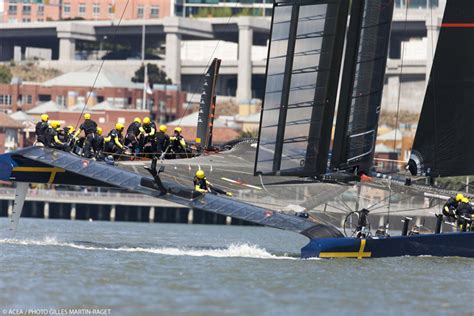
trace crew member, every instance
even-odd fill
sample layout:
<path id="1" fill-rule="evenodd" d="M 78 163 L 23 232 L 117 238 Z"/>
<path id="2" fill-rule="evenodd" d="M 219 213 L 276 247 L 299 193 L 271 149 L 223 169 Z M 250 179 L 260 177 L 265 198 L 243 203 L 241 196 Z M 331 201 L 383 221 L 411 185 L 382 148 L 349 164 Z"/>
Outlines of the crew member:
<path id="1" fill-rule="evenodd" d="M 133 122 L 128 126 L 126 134 L 125 142 L 125 146 L 127 146 L 131 148 L 134 154 L 138 154 L 139 152 L 139 142 L 138 137 L 140 133 L 141 124 L 141 120 L 139 117 L 135 117 Z"/>
<path id="2" fill-rule="evenodd" d="M 456 211 L 459 204 L 464 198 L 463 194 L 459 193 L 454 197 L 449 198 L 445 204 L 444 204 L 442 212 L 444 216 L 446 216 L 449 221 L 454 221 L 456 218 Z"/>
<path id="3" fill-rule="evenodd" d="M 166 134 L 167 130 L 167 126 L 165 125 L 159 125 L 159 130 L 156 134 L 156 152 L 159 154 L 166 154 L 168 150 L 168 148 L 170 144 L 170 137 Z"/>
<path id="4" fill-rule="evenodd" d="M 460 231 L 464 231 L 468 230 L 468 232 L 471 228 L 472 218 L 473 213 L 474 215 L 473 209 L 468 198 L 464 197 L 463 197 L 461 201 L 459 202 L 457 207 L 456 209 L 457 221 Z"/>
<path id="5" fill-rule="evenodd" d="M 143 123 L 140 129 L 140 152 L 144 152 L 144 147 L 149 141 L 151 145 L 151 152 L 155 153 L 156 151 L 156 142 L 155 138 L 156 134 L 156 127 L 155 123 L 151 121 L 152 120 L 148 117 L 143 118 Z"/>
<path id="6" fill-rule="evenodd" d="M 121 123 L 117 123 L 114 129 L 109 132 L 108 136 L 104 138 L 104 150 L 107 155 L 119 155 L 123 153 L 126 147 L 123 144 L 123 137 L 122 133 L 124 129 L 124 125 Z"/>
<path id="7" fill-rule="evenodd" d="M 36 124 L 35 131 L 37 142 L 41 143 L 45 146 L 49 146 L 48 140 L 47 137 L 47 133 L 49 126 L 48 120 L 49 118 L 47 114 L 42 114 L 41 117 L 41 121 Z"/>
<path id="8" fill-rule="evenodd" d="M 84 130 L 85 136 L 83 151 L 83 156 L 90 158 L 92 154 L 91 153 L 91 147 L 93 144 L 94 139 L 97 128 L 97 123 L 91 119 L 91 114 L 87 113 L 84 116 L 85 121 L 81 124 L 75 135 L 76 139 L 80 134 L 82 130 L 83 132 Z"/>
<path id="9" fill-rule="evenodd" d="M 204 171 L 200 169 L 196 171 L 195 176 L 193 180 L 194 184 L 194 190 L 201 193 L 207 193 L 220 194 L 224 194 L 228 196 L 232 196 L 232 192 L 227 192 L 218 188 L 214 186 L 206 179 Z"/>
<path id="10" fill-rule="evenodd" d="M 48 140 L 47 141 L 50 145 L 51 148 L 54 148 L 66 151 L 69 151 L 69 148 L 67 144 L 63 142 L 60 138 L 63 138 L 63 132 L 60 127 L 60 123 L 57 121 L 52 121 L 50 127 L 47 132 L 47 136 Z"/>
<path id="11" fill-rule="evenodd" d="M 174 134 L 170 139 L 170 143 L 172 151 L 176 154 L 174 158 L 182 158 L 186 157 L 187 149 L 187 145 L 182 135 L 181 136 L 182 131 L 182 127 L 176 127 L 174 130 Z"/>
<path id="12" fill-rule="evenodd" d="M 96 133 L 95 134 L 95 138 L 93 144 L 94 157 L 97 159 L 102 158 L 101 156 L 102 154 L 102 150 L 104 146 L 104 138 L 102 135 L 103 131 L 101 127 L 97 127 Z"/>

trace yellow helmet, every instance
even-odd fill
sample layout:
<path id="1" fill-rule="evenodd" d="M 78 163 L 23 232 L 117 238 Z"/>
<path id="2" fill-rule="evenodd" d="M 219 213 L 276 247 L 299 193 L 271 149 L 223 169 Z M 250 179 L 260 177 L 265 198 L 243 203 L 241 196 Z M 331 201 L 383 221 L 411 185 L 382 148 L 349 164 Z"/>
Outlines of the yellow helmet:
<path id="1" fill-rule="evenodd" d="M 465 198 L 463 194 L 459 193 L 460 194 L 457 194 L 455 199 L 456 199 L 457 202 L 461 201 Z"/>
<path id="2" fill-rule="evenodd" d="M 122 131 L 124 129 L 124 125 L 121 123 L 116 123 L 115 128 L 120 131 Z"/>
<path id="3" fill-rule="evenodd" d="M 164 133 L 168 132 L 167 131 L 167 126 L 165 125 L 160 125 L 159 130 Z"/>
<path id="4" fill-rule="evenodd" d="M 73 126 L 69 125 L 68 127 L 67 125 L 68 133 L 72 134 L 75 130 L 75 128 Z"/>
<path id="5" fill-rule="evenodd" d="M 97 127 L 97 129 L 96 130 L 98 135 L 102 135 L 103 130 L 102 129 L 101 127 Z"/>
<path id="6" fill-rule="evenodd" d="M 51 127 L 54 129 L 56 129 L 60 127 L 60 122 L 58 121 L 52 121 L 51 123 Z"/>
<path id="7" fill-rule="evenodd" d="M 85 113 L 84 115 L 84 119 L 87 120 L 91 119 L 91 114 L 89 113 Z"/>
<path id="8" fill-rule="evenodd" d="M 135 117 L 134 120 L 134 122 L 139 123 L 141 123 L 141 119 L 139 117 Z"/>
<path id="9" fill-rule="evenodd" d="M 49 118 L 50 117 L 46 114 L 42 114 L 41 116 L 41 120 L 44 122 L 47 122 Z"/>
<path id="10" fill-rule="evenodd" d="M 143 120 L 143 124 L 147 125 L 151 123 L 151 121 L 149 117 L 145 117 Z"/>
<path id="11" fill-rule="evenodd" d="M 200 169 L 201 170 L 197 170 L 195 174 L 195 176 L 199 179 L 204 179 L 205 175 L 204 171 Z"/>
<path id="12" fill-rule="evenodd" d="M 173 130 L 176 132 L 181 133 L 182 132 L 182 128 L 181 127 L 177 127 Z"/>
<path id="13" fill-rule="evenodd" d="M 469 203 L 469 199 L 465 197 L 462 199 L 463 204 L 464 203 Z"/>

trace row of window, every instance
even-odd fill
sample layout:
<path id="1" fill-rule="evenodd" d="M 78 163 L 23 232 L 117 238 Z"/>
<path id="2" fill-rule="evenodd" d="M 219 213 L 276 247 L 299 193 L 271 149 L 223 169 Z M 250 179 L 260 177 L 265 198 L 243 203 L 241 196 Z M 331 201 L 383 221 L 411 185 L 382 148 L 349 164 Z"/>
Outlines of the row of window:
<path id="1" fill-rule="evenodd" d="M 11 105 L 12 103 L 12 96 L 10 95 L 1 95 L 0 93 L 0 105 Z"/>
<path id="2" fill-rule="evenodd" d="M 159 6 L 154 5 L 150 7 L 150 16 L 155 18 L 159 17 Z M 78 15 L 80 16 L 86 14 L 87 8 L 86 4 L 82 3 L 78 5 Z M 62 9 L 63 9 L 62 13 L 65 15 L 71 15 L 71 5 L 68 3 L 64 3 Z M 17 14 L 17 4 L 10 4 L 8 8 L 8 13 L 13 15 Z M 22 5 L 22 13 L 26 15 L 31 14 L 32 10 L 31 5 Z M 94 3 L 92 6 L 93 15 L 100 15 L 100 4 Z M 137 17 L 143 17 L 145 13 L 145 9 L 143 5 L 139 5 L 137 8 Z M 44 6 L 41 4 L 37 4 L 37 15 L 44 15 Z M 108 14 L 113 16 L 115 10 L 114 5 L 108 5 Z"/>

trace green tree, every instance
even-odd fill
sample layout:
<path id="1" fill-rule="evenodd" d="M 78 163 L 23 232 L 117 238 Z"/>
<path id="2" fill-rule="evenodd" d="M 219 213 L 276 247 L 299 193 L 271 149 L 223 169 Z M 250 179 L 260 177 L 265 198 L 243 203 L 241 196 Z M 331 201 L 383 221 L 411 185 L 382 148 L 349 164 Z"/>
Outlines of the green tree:
<path id="1" fill-rule="evenodd" d="M 12 74 L 10 68 L 9 68 L 6 66 L 0 65 L 0 83 L 10 83 L 12 78 Z"/>
<path id="2" fill-rule="evenodd" d="M 172 83 L 171 79 L 167 78 L 167 74 L 157 66 L 158 65 L 148 63 L 147 66 L 148 81 L 152 86 L 155 84 L 172 84 Z M 134 82 L 143 83 L 144 81 L 144 66 L 141 66 L 135 73 L 134 77 L 132 77 L 132 81 Z"/>

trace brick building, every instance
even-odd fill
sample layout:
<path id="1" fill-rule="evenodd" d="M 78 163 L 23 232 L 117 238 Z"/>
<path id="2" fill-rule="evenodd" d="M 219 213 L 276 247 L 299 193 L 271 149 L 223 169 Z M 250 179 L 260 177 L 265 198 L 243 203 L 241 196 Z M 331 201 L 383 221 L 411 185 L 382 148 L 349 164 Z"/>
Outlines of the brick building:
<path id="1" fill-rule="evenodd" d="M 130 0 L 126 8 L 127 0 L 51 0 L 33 1 L 11 0 L 5 0 L 4 4 L 3 21 L 11 23 L 20 22 L 36 22 L 58 20 L 76 19 L 93 20 L 114 20 L 118 19 L 123 15 L 123 19 L 143 19 L 162 18 L 171 14 L 172 6 L 170 0 Z"/>
<path id="2" fill-rule="evenodd" d="M 152 107 L 151 115 L 158 121 L 167 122 L 182 116 L 186 103 L 186 93 L 178 90 L 177 86 L 167 85 L 156 85 L 147 95 L 148 107 L 143 106 L 143 85 L 134 83 L 122 76 L 106 71 L 102 71 L 95 81 L 98 72 L 88 69 L 81 71 L 68 73 L 42 83 L 24 82 L 15 79 L 11 84 L 0 84 L 0 111 L 7 112 L 15 112 L 19 110 L 27 111 L 45 102 L 52 101 L 67 110 L 81 105 L 87 103 L 87 109 L 105 101 L 112 107 L 119 109 L 144 110 L 150 106 Z M 93 82 L 97 83 L 91 93 L 91 86 Z"/>

